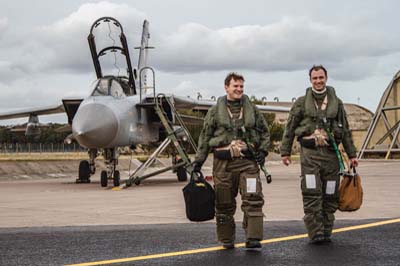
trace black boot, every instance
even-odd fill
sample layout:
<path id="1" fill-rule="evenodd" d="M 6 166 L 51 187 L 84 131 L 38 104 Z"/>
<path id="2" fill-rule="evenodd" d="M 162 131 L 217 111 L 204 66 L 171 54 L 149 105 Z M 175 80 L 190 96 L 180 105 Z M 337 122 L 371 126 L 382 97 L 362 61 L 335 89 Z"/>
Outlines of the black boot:
<path id="1" fill-rule="evenodd" d="M 322 244 L 324 241 L 325 243 L 325 239 L 324 235 L 320 234 L 315 235 L 310 241 L 310 244 L 317 244 L 315 245 Z"/>
<path id="2" fill-rule="evenodd" d="M 245 244 L 245 247 L 248 249 L 259 249 L 261 248 L 261 244 L 259 240 L 255 239 L 248 239 Z"/>
<path id="3" fill-rule="evenodd" d="M 228 249 L 234 249 L 235 247 L 234 242 L 232 241 L 228 242 L 224 242 L 223 244 L 223 248 Z"/>
<path id="4" fill-rule="evenodd" d="M 331 235 L 329 234 L 324 234 L 324 242 L 329 243 L 331 243 L 332 242 L 331 237 Z"/>

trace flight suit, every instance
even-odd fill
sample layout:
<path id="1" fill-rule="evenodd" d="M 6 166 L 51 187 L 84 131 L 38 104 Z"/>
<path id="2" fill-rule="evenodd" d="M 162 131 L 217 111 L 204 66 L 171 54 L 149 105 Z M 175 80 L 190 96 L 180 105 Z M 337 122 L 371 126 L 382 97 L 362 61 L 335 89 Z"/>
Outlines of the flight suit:
<path id="1" fill-rule="evenodd" d="M 234 216 L 236 209 L 236 197 L 239 191 L 242 199 L 242 211 L 244 212 L 243 227 L 246 233 L 246 239 L 262 240 L 263 236 L 263 219 L 264 215 L 262 209 L 264 202 L 260 177 L 259 174 L 259 168 L 254 158 L 219 159 L 214 156 L 213 165 L 213 175 L 216 198 L 216 213 L 217 233 L 218 241 L 225 243 L 233 242 L 235 239 L 235 225 Z M 246 138 L 256 149 L 266 154 L 270 144 L 268 126 L 263 116 L 251 102 L 247 96 L 243 95 L 241 101 L 233 102 L 227 101 L 226 96 L 219 98 L 216 105 L 212 107 L 206 115 L 204 125 L 199 138 L 198 152 L 196 155 L 195 162 L 203 163 L 206 159 L 209 151 L 231 144 L 235 140 L 242 140 Z M 244 133 L 241 129 L 242 126 L 246 129 Z"/>
<path id="2" fill-rule="evenodd" d="M 327 86 L 325 94 L 319 95 L 313 92 L 312 88 L 308 88 L 305 96 L 299 98 L 294 104 L 290 111 L 288 121 L 284 133 L 281 146 L 281 156 L 290 156 L 294 137 L 296 136 L 301 145 L 300 157 L 301 163 L 301 187 L 303 199 L 304 215 L 304 220 L 310 239 L 313 239 L 318 236 L 330 237 L 335 219 L 334 214 L 338 207 L 339 199 L 338 191 L 339 183 L 339 162 L 331 143 L 325 146 L 313 146 L 312 143 L 305 141 L 305 137 L 313 134 L 316 129 L 321 130 L 327 130 L 331 131 L 337 144 L 342 143 L 349 158 L 356 158 L 356 151 L 352 139 L 346 115 L 342 101 L 336 96 L 334 88 Z M 323 98 L 327 100 L 326 109 L 321 108 Z"/>

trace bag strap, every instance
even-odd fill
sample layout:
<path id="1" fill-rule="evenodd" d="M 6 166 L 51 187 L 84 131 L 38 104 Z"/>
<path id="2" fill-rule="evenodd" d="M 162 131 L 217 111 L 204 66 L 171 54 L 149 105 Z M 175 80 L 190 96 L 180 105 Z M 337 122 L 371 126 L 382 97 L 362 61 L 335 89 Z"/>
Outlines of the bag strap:
<path id="1" fill-rule="evenodd" d="M 327 133 L 329 142 L 332 146 L 335 152 L 336 156 L 338 160 L 339 166 L 339 175 L 342 176 L 344 175 L 344 169 L 343 158 L 341 153 L 336 142 L 332 132 L 330 128 L 327 125 L 327 121 L 324 117 L 323 123 L 323 127 Z"/>

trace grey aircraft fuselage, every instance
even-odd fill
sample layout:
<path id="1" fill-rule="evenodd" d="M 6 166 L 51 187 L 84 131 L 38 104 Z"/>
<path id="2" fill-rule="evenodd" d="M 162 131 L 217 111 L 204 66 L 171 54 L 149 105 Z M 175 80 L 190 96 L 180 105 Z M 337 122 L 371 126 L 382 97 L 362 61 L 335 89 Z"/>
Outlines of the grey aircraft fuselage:
<path id="1" fill-rule="evenodd" d="M 140 110 L 137 106 L 140 102 L 140 95 L 126 96 L 122 89 L 117 86 L 118 81 L 113 79 L 102 78 L 96 83 L 99 84 L 104 80 L 111 80 L 114 86 L 110 86 L 107 95 L 99 94 L 97 88 L 93 91 L 92 95 L 82 101 L 72 121 L 72 135 L 81 146 L 91 149 L 110 148 L 140 144 L 145 144 L 159 140 L 159 128 L 158 124 L 151 121 L 149 117 L 153 111 L 147 110 Z"/>

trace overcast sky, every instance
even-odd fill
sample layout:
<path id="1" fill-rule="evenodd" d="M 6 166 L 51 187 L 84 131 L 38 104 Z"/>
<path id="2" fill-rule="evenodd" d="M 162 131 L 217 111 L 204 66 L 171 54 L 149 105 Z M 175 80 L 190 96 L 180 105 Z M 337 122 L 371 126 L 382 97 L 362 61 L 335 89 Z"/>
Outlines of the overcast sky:
<path id="1" fill-rule="evenodd" d="M 137 65 L 137 52 L 133 48 L 139 45 L 142 24 L 144 19 L 150 20 L 151 45 L 157 48 L 151 51 L 149 63 L 156 69 L 156 87 L 159 92 L 168 92 L 195 97 L 199 91 L 206 98 L 224 94 L 223 81 L 228 72 L 237 71 L 245 76 L 245 93 L 259 97 L 265 97 L 271 100 L 277 97 L 282 101 L 288 101 L 303 94 L 309 85 L 308 70 L 313 64 L 322 64 L 327 67 L 329 74 L 328 84 L 335 87 L 339 96 L 346 102 L 359 104 L 374 112 L 385 88 L 400 67 L 400 38 L 397 19 L 400 1 L 284 1 L 255 0 L 243 1 L 224 0 L 212 1 L 154 0 L 132 1 L 83 1 L 79 0 L 59 1 L 20 1 L 2 0 L 0 4 L 0 111 L 30 107 L 57 104 L 64 97 L 88 95 L 95 75 L 87 42 L 87 35 L 94 20 L 102 16 L 113 16 L 121 22 L 128 39 L 133 65 Z"/>

